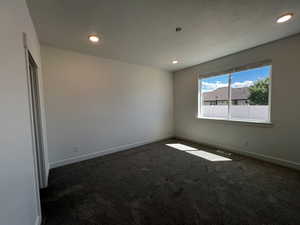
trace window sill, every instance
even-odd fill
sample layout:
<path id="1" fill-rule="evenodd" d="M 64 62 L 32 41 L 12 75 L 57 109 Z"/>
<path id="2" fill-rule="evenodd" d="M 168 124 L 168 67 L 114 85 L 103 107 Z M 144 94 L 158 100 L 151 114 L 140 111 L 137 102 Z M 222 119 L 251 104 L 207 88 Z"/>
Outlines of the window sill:
<path id="1" fill-rule="evenodd" d="M 270 128 L 274 126 L 275 125 L 271 122 L 264 122 L 256 121 L 238 120 L 228 120 L 220 118 L 206 117 L 197 116 L 197 119 L 205 121 L 216 121 L 218 123 L 229 124 L 234 125 L 251 126 L 259 127 Z"/>

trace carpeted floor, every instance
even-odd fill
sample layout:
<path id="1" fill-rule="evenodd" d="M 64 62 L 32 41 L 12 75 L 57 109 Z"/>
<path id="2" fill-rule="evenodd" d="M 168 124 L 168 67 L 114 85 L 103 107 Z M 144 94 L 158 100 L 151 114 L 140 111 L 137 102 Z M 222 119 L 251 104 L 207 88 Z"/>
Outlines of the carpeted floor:
<path id="1" fill-rule="evenodd" d="M 184 151 L 175 149 L 165 145 L 171 143 L 180 143 L 207 151 L 206 148 L 190 142 L 173 139 L 146 145 L 129 150 L 51 170 L 50 174 L 49 187 L 41 192 L 44 225 L 222 225 L 300 225 L 300 172 L 245 157 L 220 153 L 212 149 L 208 151 L 232 159 L 232 161 L 210 161 Z"/>

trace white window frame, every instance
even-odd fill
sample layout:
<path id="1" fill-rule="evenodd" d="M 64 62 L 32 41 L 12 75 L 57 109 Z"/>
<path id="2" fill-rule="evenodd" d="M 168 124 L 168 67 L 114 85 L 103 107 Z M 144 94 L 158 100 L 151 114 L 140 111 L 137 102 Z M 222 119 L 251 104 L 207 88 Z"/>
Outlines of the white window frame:
<path id="1" fill-rule="evenodd" d="M 270 60 L 266 60 L 261 62 L 249 64 L 244 66 L 234 68 L 226 70 L 222 72 L 218 72 L 203 74 L 198 76 L 198 107 L 197 118 L 200 119 L 227 121 L 240 122 L 250 124 L 272 124 L 271 121 L 271 116 L 272 106 L 271 102 L 272 90 L 272 61 Z M 251 120 L 243 119 L 239 120 L 231 118 L 231 81 L 232 73 L 238 72 L 246 70 L 258 68 L 264 66 L 271 66 L 269 77 L 270 78 L 269 87 L 269 92 L 268 101 L 269 111 L 268 120 L 264 121 L 258 120 Z M 228 103 L 228 117 L 226 118 L 204 117 L 202 114 L 201 108 L 203 100 L 202 85 L 202 79 L 224 75 L 226 75 L 227 73 L 229 77 L 228 80 L 228 94 L 229 98 Z"/>

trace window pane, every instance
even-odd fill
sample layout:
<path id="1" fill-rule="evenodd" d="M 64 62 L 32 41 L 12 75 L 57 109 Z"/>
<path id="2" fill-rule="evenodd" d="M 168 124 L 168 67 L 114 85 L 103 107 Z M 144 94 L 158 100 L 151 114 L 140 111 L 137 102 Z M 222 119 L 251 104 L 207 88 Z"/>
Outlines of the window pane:
<path id="1" fill-rule="evenodd" d="M 258 121 L 262 121 L 266 122 L 269 121 L 269 86 L 270 80 L 271 66 L 264 66 L 262 67 L 240 71 L 241 72 L 232 73 L 231 78 L 231 97 L 230 118 L 234 120 Z"/>
<path id="2" fill-rule="evenodd" d="M 202 117 L 217 118 L 224 119 L 228 119 L 228 105 L 229 101 L 228 94 L 228 87 L 229 75 L 227 74 L 221 74 L 223 75 L 202 79 L 200 80 L 201 84 L 201 102 L 200 109 L 201 115 Z"/>

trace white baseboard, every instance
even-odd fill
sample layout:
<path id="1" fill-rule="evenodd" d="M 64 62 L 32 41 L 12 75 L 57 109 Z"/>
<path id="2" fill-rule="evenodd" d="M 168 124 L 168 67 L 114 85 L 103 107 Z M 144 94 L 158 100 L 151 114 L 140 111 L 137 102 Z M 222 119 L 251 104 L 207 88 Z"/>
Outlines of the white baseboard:
<path id="1" fill-rule="evenodd" d="M 51 169 L 55 168 L 74 163 L 90 159 L 106 155 L 121 151 L 127 150 L 132 148 L 137 147 L 154 142 L 155 142 L 171 138 L 174 136 L 169 136 L 164 138 L 160 138 L 145 140 L 143 141 L 130 144 L 123 145 L 109 148 L 94 152 L 66 159 L 54 162 L 50 162 L 50 169 Z"/>
<path id="2" fill-rule="evenodd" d="M 39 216 L 36 218 L 35 225 L 41 225 L 42 220 L 41 217 L 42 216 Z"/>
<path id="3" fill-rule="evenodd" d="M 176 136 L 175 138 L 191 141 L 199 144 L 203 144 L 209 146 L 226 150 L 230 152 L 231 152 L 246 156 L 265 161 L 282 166 L 298 170 L 300 170 L 300 163 L 298 163 L 275 157 L 269 156 L 263 154 L 252 152 L 246 151 L 241 148 L 237 148 L 236 146 L 230 146 L 219 143 L 213 143 L 213 144 L 207 141 L 200 141 L 189 138 L 187 138 L 183 136 Z"/>

